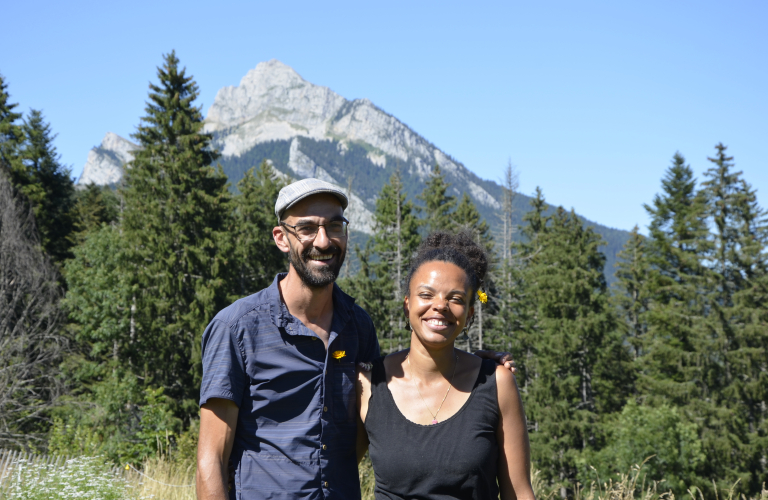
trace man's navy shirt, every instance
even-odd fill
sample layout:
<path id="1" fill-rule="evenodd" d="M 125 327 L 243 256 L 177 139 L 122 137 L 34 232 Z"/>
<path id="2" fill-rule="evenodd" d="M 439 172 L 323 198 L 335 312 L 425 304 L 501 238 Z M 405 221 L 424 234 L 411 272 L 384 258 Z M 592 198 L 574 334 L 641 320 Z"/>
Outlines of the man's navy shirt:
<path id="1" fill-rule="evenodd" d="M 356 435 L 356 362 L 369 362 L 379 356 L 379 347 L 372 322 L 368 314 L 334 284 L 333 289 L 333 316 L 327 351 L 321 340 L 288 311 L 280 296 L 278 284 L 286 275 L 280 273 L 269 287 L 234 303 L 217 314 L 205 330 L 202 341 L 203 376 L 200 400 L 201 405 L 213 398 L 230 399 L 240 408 L 231 459 L 235 466 L 235 483 L 229 498 L 241 500 L 282 498 L 311 499 L 360 499 L 355 445 Z M 333 354 L 343 352 L 341 359 L 334 359 Z"/>

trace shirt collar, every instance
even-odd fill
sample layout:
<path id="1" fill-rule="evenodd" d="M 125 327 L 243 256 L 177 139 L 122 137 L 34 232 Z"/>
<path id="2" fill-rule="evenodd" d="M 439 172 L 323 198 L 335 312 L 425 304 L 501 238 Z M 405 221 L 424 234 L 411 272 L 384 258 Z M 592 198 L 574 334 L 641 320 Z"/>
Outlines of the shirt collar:
<path id="1" fill-rule="evenodd" d="M 279 328 L 285 328 L 288 324 L 296 320 L 290 313 L 287 308 L 280 295 L 279 282 L 287 276 L 287 273 L 278 273 L 272 283 L 266 290 L 271 315 L 273 323 Z M 340 331 L 349 320 L 351 316 L 355 301 L 354 299 L 345 293 L 334 282 L 332 295 L 333 299 L 333 312 L 332 329 Z M 292 334 L 292 331 L 286 330 L 287 332 Z"/>

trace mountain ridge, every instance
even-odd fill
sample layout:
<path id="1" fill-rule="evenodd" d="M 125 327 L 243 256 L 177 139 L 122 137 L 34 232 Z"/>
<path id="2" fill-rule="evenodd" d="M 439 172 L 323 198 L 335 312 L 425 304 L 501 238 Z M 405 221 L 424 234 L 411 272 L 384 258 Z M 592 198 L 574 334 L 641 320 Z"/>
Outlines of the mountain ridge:
<path id="1" fill-rule="evenodd" d="M 213 144 L 222 154 L 219 161 L 234 187 L 247 169 L 268 158 L 276 172 L 298 179 L 312 176 L 326 180 L 346 189 L 351 185 L 350 219 L 358 230 L 371 235 L 376 196 L 395 170 L 400 170 L 410 200 L 420 193 L 435 164 L 439 165 L 451 187 L 449 193 L 459 197 L 466 192 L 472 198 L 481 214 L 494 229 L 499 229 L 502 187 L 494 181 L 483 179 L 392 115 L 365 98 L 348 100 L 326 87 L 315 85 L 304 79 L 292 68 L 274 59 L 259 64 L 242 78 L 239 85 L 225 87 L 219 90 L 206 116 L 204 130 L 212 134 Z M 91 151 L 78 184 L 90 182 L 116 184 L 118 174 L 137 146 L 109 132 L 101 145 Z M 593 225 L 606 240 L 607 276 L 612 277 L 612 265 L 629 233 L 583 219 L 586 225 Z M 516 197 L 514 223 L 521 224 L 530 198 L 521 194 Z"/>

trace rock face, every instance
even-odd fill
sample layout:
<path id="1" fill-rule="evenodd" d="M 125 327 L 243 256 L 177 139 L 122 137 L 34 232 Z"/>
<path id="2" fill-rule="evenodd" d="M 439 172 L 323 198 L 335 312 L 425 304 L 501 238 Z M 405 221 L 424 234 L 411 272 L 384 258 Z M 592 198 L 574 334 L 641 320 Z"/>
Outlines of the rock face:
<path id="1" fill-rule="evenodd" d="M 405 165 L 420 179 L 427 179 L 434 164 L 439 164 L 444 173 L 467 188 L 475 201 L 494 209 L 501 208 L 494 196 L 476 182 L 465 167 L 459 164 L 394 117 L 381 110 L 367 99 L 349 101 L 325 87 L 314 85 L 306 81 L 288 66 L 276 60 L 260 63 L 243 78 L 239 86 L 222 88 L 218 93 L 206 119 L 206 130 L 215 134 L 216 145 L 225 157 L 242 155 L 261 143 L 305 137 L 309 139 L 339 141 L 341 154 L 347 142 L 362 144 L 369 150 L 368 159 L 375 165 L 384 168 L 392 161 Z M 343 184 L 345 179 L 336 179 L 337 183 Z"/>
<path id="2" fill-rule="evenodd" d="M 83 187 L 92 183 L 98 185 L 114 185 L 118 183 L 122 176 L 124 164 L 132 160 L 133 156 L 132 152 L 136 150 L 139 146 L 109 131 L 102 141 L 100 146 L 94 147 L 89 153 L 88 158 L 81 175 L 77 182 L 78 186 Z"/>

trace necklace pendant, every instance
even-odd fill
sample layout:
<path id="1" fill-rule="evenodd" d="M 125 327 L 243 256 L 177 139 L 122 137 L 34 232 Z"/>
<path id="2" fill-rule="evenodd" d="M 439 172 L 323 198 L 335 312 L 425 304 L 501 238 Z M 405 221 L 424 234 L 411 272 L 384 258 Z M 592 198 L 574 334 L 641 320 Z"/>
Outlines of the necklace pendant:
<path id="1" fill-rule="evenodd" d="M 433 424 L 431 425 L 438 424 L 438 421 L 436 419 L 432 419 L 434 420 L 430 423 Z"/>

